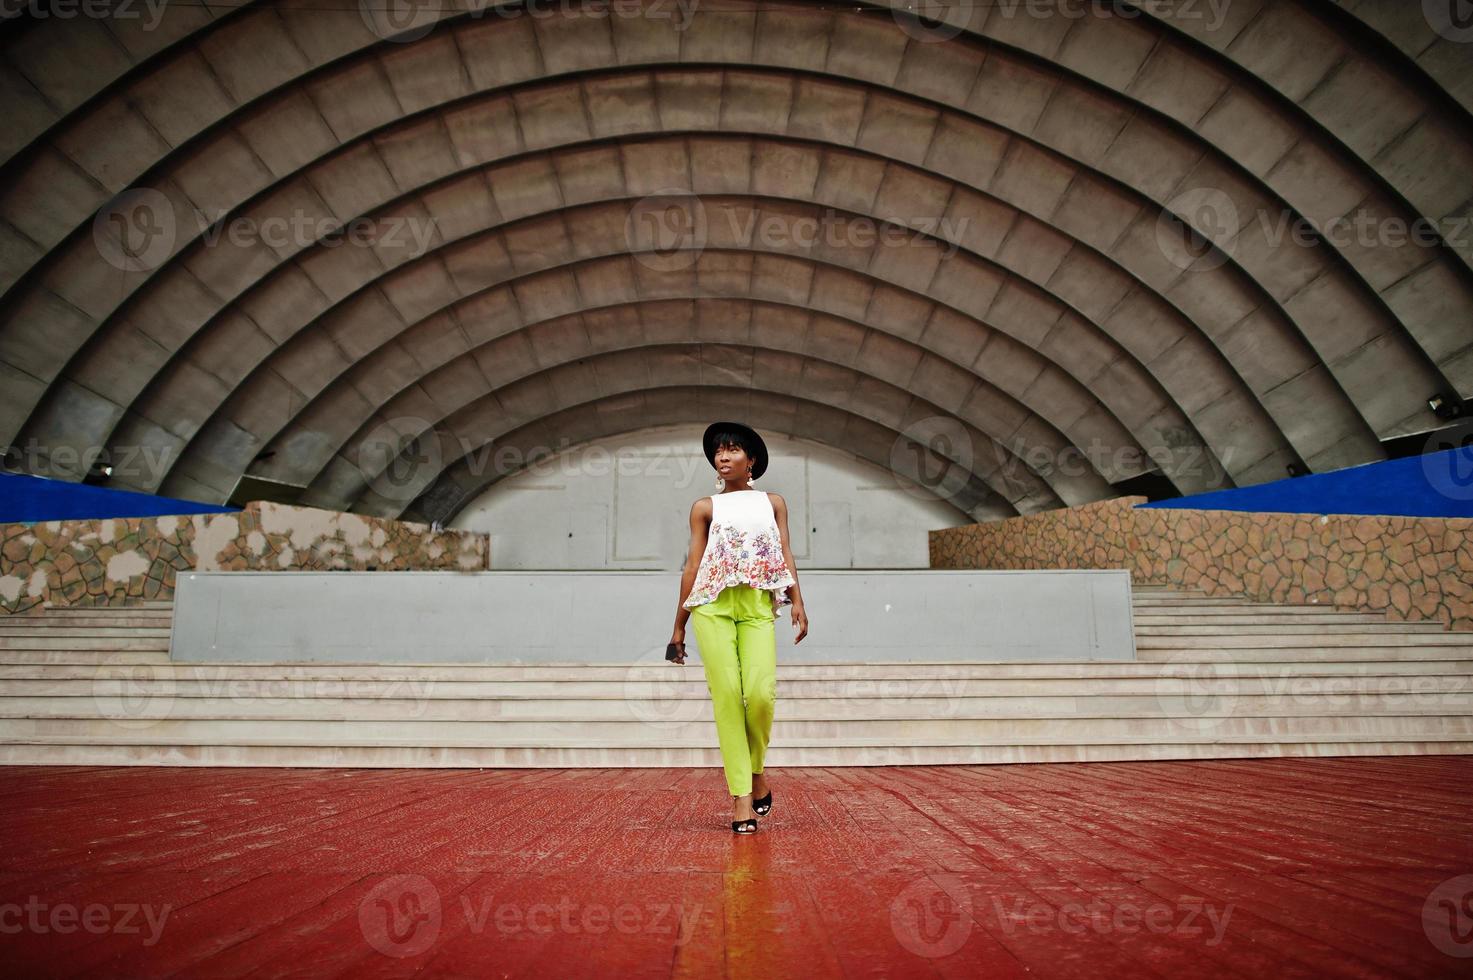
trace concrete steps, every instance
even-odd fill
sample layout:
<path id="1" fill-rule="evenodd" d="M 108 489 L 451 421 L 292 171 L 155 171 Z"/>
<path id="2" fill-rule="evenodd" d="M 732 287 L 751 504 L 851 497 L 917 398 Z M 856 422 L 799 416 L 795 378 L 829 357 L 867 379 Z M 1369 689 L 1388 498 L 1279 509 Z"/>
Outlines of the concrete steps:
<path id="1" fill-rule="evenodd" d="M 946 764 L 1473 752 L 1473 634 L 1451 634 L 1434 623 L 1405 624 L 1313 604 L 1278 605 L 1139 586 L 1133 599 L 1138 655 L 1135 662 L 779 664 L 779 693 L 771 765 Z M 169 603 L 61 609 L 0 619 L 0 764 L 360 766 L 720 766 L 708 692 L 700 666 L 563 664 L 182 664 L 168 661 Z"/>
<path id="2" fill-rule="evenodd" d="M 142 663 L 169 664 L 171 660 L 166 652 L 137 651 L 124 653 L 101 651 L 81 652 L 66 650 L 22 650 L 18 651 L 0 651 L 0 666 L 47 664 L 74 665 L 79 664 L 107 664 Z"/>
<path id="3" fill-rule="evenodd" d="M 143 765 L 386 768 L 514 768 L 721 767 L 720 751 L 713 747 L 591 745 L 581 739 L 562 744 L 546 738 L 527 745 L 419 747 L 373 743 L 308 746 L 258 742 L 247 745 L 151 743 L 145 739 L 128 743 L 64 742 L 22 742 L 0 745 L 0 765 L 103 766 Z M 1467 740 L 1328 740 L 1317 737 L 1274 736 L 1270 739 L 1188 738 L 1142 743 L 1139 739 L 1045 740 L 1008 739 L 1006 744 L 894 742 L 842 743 L 830 740 L 791 741 L 769 749 L 769 766 L 933 765 L 1212 759 L 1312 756 L 1467 754 Z"/>
<path id="4" fill-rule="evenodd" d="M 131 662 L 132 654 L 116 654 L 117 661 L 96 662 L 89 653 L 87 663 L 36 663 L 0 665 L 0 680 L 32 678 L 124 678 L 136 683 L 197 681 L 212 684 L 240 681 L 339 681 L 356 685 L 398 681 L 507 683 L 528 686 L 535 683 L 565 684 L 658 684 L 664 687 L 685 683 L 704 684 L 702 669 L 693 659 L 677 674 L 672 667 L 650 665 L 572 664 L 563 665 L 447 664 L 324 664 L 218 663 L 202 664 L 155 662 L 141 666 Z M 1214 651 L 1194 651 L 1163 665 L 1160 661 L 917 662 L 814 664 L 778 664 L 784 684 L 843 682 L 862 692 L 869 683 L 881 694 L 909 681 L 939 684 L 960 679 L 1156 677 L 1173 669 L 1180 671 L 1205 665 L 1222 666 Z M 1465 675 L 1473 672 L 1473 662 L 1466 660 L 1427 661 L 1405 660 L 1319 661 L 1298 656 L 1235 661 L 1235 674 L 1252 677 L 1255 672 L 1275 675 L 1409 673 L 1428 672 Z"/>
<path id="5" fill-rule="evenodd" d="M 144 635 L 97 636 L 55 635 L 38 631 L 38 635 L 22 637 L 0 637 L 0 652 L 47 650 L 62 650 L 76 652 L 150 651 L 167 653 L 170 644 L 167 632 L 162 636 Z"/>
<path id="6" fill-rule="evenodd" d="M 1298 617 L 1275 620 L 1264 617 L 1206 617 L 1187 620 L 1134 616 L 1133 623 L 1137 635 L 1176 635 L 1180 634 L 1287 635 L 1298 633 L 1325 635 L 1341 633 L 1390 634 L 1396 635 L 1443 634 L 1449 632 L 1439 623 L 1411 623 L 1363 622 L 1321 619 L 1317 617 Z"/>
<path id="7" fill-rule="evenodd" d="M 1170 647 L 1216 649 L 1228 649 L 1271 646 L 1281 649 L 1377 646 L 1382 647 L 1443 647 L 1473 651 L 1473 634 L 1447 632 L 1399 631 L 1379 632 L 1351 631 L 1335 633 L 1313 632 L 1242 633 L 1226 628 L 1220 632 L 1180 631 L 1165 635 L 1155 634 L 1137 637 L 1137 650 Z M 1272 637 L 1272 644 L 1265 644 L 1264 637 Z"/>
<path id="8" fill-rule="evenodd" d="M 155 703 L 130 718 L 177 721 L 187 719 L 263 720 L 508 722 L 531 720 L 555 722 L 600 721 L 641 721 L 659 716 L 667 707 L 672 716 L 711 718 L 710 702 L 703 687 L 658 698 L 591 696 L 506 697 L 461 691 L 436 697 L 392 690 L 366 697 L 286 696 L 264 693 L 254 698 L 177 690 L 150 694 Z M 1001 691 L 947 696 L 902 694 L 861 702 L 840 695 L 783 693 L 782 721 L 844 721 L 867 725 L 869 720 L 954 720 L 1007 718 L 1170 718 L 1177 699 L 1203 693 L 1188 681 L 1170 686 L 1149 681 L 1122 689 L 1101 691 L 1098 682 L 1078 682 L 1046 692 Z M 1341 703 L 1308 697 L 1286 684 L 1280 692 L 1264 693 L 1264 686 L 1236 678 L 1204 695 L 1231 702 L 1232 715 L 1246 717 L 1318 717 L 1340 713 Z M 1353 702 L 1366 716 L 1473 714 L 1473 689 L 1425 694 L 1379 690 L 1374 687 L 1336 691 L 1339 702 Z M 6 697 L 0 704 L 0 720 L 90 719 L 111 701 L 142 694 L 121 684 L 83 695 L 44 693 Z"/>
<path id="9" fill-rule="evenodd" d="M 75 722 L 0 724 L 3 745 L 150 745 L 162 748 L 178 746 L 333 747 L 440 749 L 524 748 L 552 744 L 572 749 L 618 746 L 658 757 L 672 746 L 716 748 L 715 730 L 708 719 L 654 731 L 631 724 L 534 722 L 491 728 L 471 721 L 412 732 L 397 724 L 354 725 L 336 722 L 241 722 L 163 723 L 139 732 L 103 735 Z M 848 734 L 843 726 L 831 723 L 774 723 L 773 748 L 801 743 L 898 747 L 920 744 L 938 746 L 1083 745 L 1103 742 L 1116 745 L 1308 742 L 1466 744 L 1470 737 L 1467 728 L 1437 717 L 1343 720 L 1291 718 L 1234 718 L 1206 726 L 1203 731 L 1142 719 L 1128 719 L 1109 724 L 1096 719 L 1071 719 L 1067 725 L 1036 719 L 997 719 L 986 723 L 926 722 L 878 722 L 863 736 Z"/>

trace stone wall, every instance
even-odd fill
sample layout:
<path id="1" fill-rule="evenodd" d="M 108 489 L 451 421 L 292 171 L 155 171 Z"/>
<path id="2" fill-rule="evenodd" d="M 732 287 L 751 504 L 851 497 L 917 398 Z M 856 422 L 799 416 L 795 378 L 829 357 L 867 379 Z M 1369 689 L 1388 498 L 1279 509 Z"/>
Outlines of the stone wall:
<path id="1" fill-rule="evenodd" d="M 931 531 L 928 536 L 931 568 L 1128 568 L 1135 582 L 1242 596 L 1258 601 L 1325 604 L 1338 608 L 1382 612 L 1397 621 L 1439 620 L 1454 630 L 1473 630 L 1473 519 L 1281 513 L 1135 507 L 1145 497 L 1127 497 L 999 521 Z"/>
<path id="2" fill-rule="evenodd" d="M 40 522 L 35 524 L 0 524 L 0 616 L 42 605 L 94 605 L 173 597 L 175 575 L 181 570 L 483 570 L 489 567 L 489 536 L 480 533 L 449 530 L 434 534 L 424 525 L 340 512 L 254 501 L 237 513 Z"/>

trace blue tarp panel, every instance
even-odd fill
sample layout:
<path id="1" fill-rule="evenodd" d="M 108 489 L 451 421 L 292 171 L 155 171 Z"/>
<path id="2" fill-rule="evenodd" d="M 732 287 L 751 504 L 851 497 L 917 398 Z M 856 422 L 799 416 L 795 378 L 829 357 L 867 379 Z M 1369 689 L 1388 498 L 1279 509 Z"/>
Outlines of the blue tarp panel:
<path id="1" fill-rule="evenodd" d="M 36 523 L 46 521 L 208 513 L 235 512 L 241 508 L 197 502 L 21 474 L 0 473 L 0 523 Z"/>
<path id="2" fill-rule="evenodd" d="M 1473 517 L 1473 446 L 1462 446 L 1427 454 L 1370 463 L 1325 473 L 1285 479 L 1257 485 L 1144 503 L 1138 507 L 1184 508 L 1301 513 L 1383 515 L 1430 517 Z"/>

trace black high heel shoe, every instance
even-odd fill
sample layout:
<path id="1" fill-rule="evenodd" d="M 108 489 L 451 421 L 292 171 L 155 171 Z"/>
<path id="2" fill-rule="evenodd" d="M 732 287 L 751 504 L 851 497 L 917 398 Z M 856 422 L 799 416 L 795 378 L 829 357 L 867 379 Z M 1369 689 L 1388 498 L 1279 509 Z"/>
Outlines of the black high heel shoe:
<path id="1" fill-rule="evenodd" d="M 739 834 L 749 834 L 757 832 L 757 822 L 754 817 L 741 820 L 731 821 L 732 831 Z M 739 798 L 736 796 L 732 796 L 733 801 Z"/>
<path id="2" fill-rule="evenodd" d="M 772 793 L 770 789 L 763 798 L 754 800 L 753 808 L 755 813 L 761 816 L 765 816 L 770 811 L 772 803 Z"/>

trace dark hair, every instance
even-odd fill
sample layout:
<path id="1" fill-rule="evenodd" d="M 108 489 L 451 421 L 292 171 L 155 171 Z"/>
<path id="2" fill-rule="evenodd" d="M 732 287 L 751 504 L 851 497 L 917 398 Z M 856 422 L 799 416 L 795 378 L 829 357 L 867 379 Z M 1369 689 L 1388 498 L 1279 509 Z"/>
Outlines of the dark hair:
<path id="1" fill-rule="evenodd" d="M 738 446 L 745 452 L 749 459 L 755 463 L 756 457 L 754 446 L 750 443 L 746 434 L 737 430 L 717 430 L 714 434 L 711 443 L 713 450 L 719 450 L 723 444 L 730 444 Z"/>

